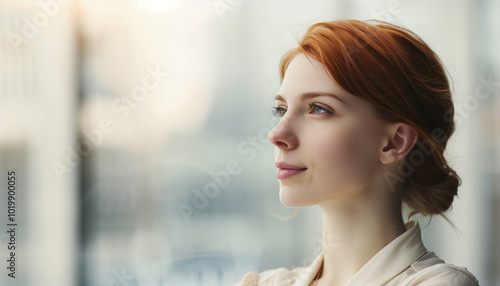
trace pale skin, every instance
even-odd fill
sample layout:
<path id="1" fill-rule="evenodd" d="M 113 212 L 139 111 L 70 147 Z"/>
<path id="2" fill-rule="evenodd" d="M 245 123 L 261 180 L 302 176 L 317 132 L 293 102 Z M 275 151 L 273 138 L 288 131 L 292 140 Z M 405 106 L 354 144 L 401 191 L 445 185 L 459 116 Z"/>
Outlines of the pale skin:
<path id="1" fill-rule="evenodd" d="M 379 118 L 370 102 L 344 91 L 328 75 L 322 64 L 306 54 L 297 54 L 289 65 L 275 101 L 277 112 L 281 119 L 277 126 L 269 133 L 269 139 L 275 146 L 275 161 L 288 163 L 306 169 L 296 175 L 280 180 L 280 199 L 284 205 L 291 207 L 299 207 L 319 205 L 323 213 L 323 235 L 324 261 L 322 273 L 317 285 L 345 285 L 353 275 L 381 249 L 405 231 L 401 210 L 401 199 L 399 191 L 393 191 L 384 177 L 385 172 L 397 173 L 397 167 L 415 144 L 418 136 L 414 128 L 404 123 L 387 122 Z M 309 96 L 300 95 L 312 92 L 321 92 L 335 94 L 339 99 L 329 95 Z"/>

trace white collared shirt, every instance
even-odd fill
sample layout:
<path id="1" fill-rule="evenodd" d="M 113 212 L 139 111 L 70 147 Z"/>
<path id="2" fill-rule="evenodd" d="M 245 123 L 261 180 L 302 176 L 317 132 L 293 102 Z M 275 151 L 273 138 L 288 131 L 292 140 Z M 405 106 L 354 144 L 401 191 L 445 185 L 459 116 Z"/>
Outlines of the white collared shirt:
<path id="1" fill-rule="evenodd" d="M 420 229 L 417 222 L 412 221 L 406 224 L 407 230 L 387 245 L 376 254 L 351 278 L 345 286 L 381 286 L 411 286 L 415 285 L 424 286 L 479 286 L 477 279 L 465 268 L 446 263 L 432 252 L 428 252 L 422 243 Z M 283 268 L 268 270 L 260 273 L 250 272 L 243 277 L 242 281 L 234 286 L 307 286 L 312 282 L 320 268 L 324 255 L 324 251 L 307 267 L 301 267 L 290 270 Z"/>

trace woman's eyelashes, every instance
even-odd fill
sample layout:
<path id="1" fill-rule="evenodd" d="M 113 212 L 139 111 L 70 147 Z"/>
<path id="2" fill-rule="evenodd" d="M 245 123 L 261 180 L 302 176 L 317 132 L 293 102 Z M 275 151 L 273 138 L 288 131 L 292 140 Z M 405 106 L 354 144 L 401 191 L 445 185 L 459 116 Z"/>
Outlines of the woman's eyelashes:
<path id="1" fill-rule="evenodd" d="M 333 111 L 329 108 L 325 106 L 317 104 L 318 103 L 310 103 L 309 106 L 308 110 L 308 114 L 318 115 L 327 114 L 333 114 Z M 282 117 L 286 114 L 287 110 L 286 108 L 279 106 L 277 107 L 273 107 L 272 113 L 276 116 L 281 118 Z"/>
<path id="2" fill-rule="evenodd" d="M 310 113 L 317 114 L 327 113 L 330 114 L 334 112 L 330 111 L 327 107 L 324 107 L 316 103 L 311 103 L 309 104 L 310 110 L 309 108 Z"/>
<path id="3" fill-rule="evenodd" d="M 273 112 L 273 115 L 280 117 L 280 118 L 284 116 L 286 112 L 286 109 L 282 107 L 273 107 L 272 114 Z"/>

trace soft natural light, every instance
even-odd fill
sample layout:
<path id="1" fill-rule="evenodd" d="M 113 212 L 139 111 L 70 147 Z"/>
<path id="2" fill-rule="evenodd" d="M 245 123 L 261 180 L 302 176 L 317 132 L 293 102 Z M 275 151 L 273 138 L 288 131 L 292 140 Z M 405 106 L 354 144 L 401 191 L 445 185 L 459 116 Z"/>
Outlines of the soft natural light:
<path id="1" fill-rule="evenodd" d="M 179 4 L 179 0 L 138 0 L 138 5 L 142 8 L 151 12 L 165 12 L 174 10 Z"/>

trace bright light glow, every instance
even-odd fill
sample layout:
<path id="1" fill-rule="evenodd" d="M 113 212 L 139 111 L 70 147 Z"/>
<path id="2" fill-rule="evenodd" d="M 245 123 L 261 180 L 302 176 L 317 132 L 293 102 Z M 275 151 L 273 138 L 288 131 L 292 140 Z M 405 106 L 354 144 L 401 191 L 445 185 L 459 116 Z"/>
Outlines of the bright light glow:
<path id="1" fill-rule="evenodd" d="M 142 8 L 148 11 L 153 12 L 162 12 L 171 11 L 175 9 L 179 5 L 179 1 L 177 0 L 139 0 L 138 5 Z"/>

